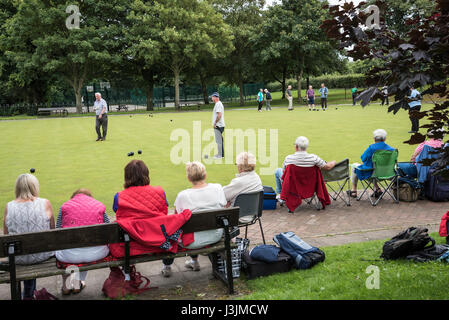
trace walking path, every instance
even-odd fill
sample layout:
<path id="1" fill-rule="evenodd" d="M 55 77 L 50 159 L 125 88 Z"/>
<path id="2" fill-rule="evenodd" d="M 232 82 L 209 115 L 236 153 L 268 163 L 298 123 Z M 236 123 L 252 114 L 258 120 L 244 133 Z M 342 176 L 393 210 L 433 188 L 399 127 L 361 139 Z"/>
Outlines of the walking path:
<path id="1" fill-rule="evenodd" d="M 312 245 L 320 247 L 339 245 L 349 243 L 390 238 L 402 230 L 412 226 L 426 226 L 430 232 L 437 232 L 441 218 L 449 206 L 447 202 L 439 203 L 421 200 L 413 203 L 400 202 L 398 205 L 389 199 L 384 199 L 375 207 L 371 206 L 367 198 L 360 201 L 351 201 L 350 208 L 340 201 L 334 202 L 324 210 L 317 211 L 313 206 L 303 203 L 293 214 L 289 213 L 286 207 L 279 207 L 275 210 L 263 212 L 262 223 L 267 244 L 273 244 L 272 237 L 281 232 L 292 231 Z M 152 287 L 159 287 L 143 294 L 135 299 L 220 299 L 233 298 L 226 295 L 226 289 L 222 283 L 212 277 L 210 260 L 204 256 L 200 256 L 201 271 L 197 272 L 190 271 L 184 268 L 184 258 L 175 259 L 173 276 L 169 278 L 163 278 L 160 272 L 163 263 L 159 261 L 139 264 L 135 267 L 144 275 L 150 278 Z M 37 283 L 38 289 L 44 287 L 53 294 L 62 299 L 87 299 L 91 300 L 104 299 L 101 291 L 102 285 L 110 272 L 106 269 L 90 271 L 87 278 L 87 286 L 80 294 L 64 297 L 60 295 L 61 277 L 53 277 L 38 279 Z M 248 236 L 252 246 L 263 243 L 258 222 L 248 228 Z M 3 283 L 0 287 L 0 300 L 9 299 L 9 285 Z M 235 281 L 238 295 L 244 294 L 247 289 L 242 280 Z M 244 236 L 245 230 L 242 228 L 240 237 Z"/>

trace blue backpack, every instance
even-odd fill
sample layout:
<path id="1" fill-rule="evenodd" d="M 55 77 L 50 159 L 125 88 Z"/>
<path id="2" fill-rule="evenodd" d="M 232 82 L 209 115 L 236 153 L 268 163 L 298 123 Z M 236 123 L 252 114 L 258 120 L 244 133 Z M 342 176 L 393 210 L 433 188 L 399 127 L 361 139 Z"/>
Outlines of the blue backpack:
<path id="1" fill-rule="evenodd" d="M 281 249 L 291 256 L 294 261 L 295 265 L 297 269 L 308 269 L 312 267 L 316 264 L 325 260 L 325 255 L 323 251 L 316 247 L 311 246 L 296 235 L 292 232 L 285 232 L 277 235 L 273 238 L 274 242 L 279 245 Z"/>

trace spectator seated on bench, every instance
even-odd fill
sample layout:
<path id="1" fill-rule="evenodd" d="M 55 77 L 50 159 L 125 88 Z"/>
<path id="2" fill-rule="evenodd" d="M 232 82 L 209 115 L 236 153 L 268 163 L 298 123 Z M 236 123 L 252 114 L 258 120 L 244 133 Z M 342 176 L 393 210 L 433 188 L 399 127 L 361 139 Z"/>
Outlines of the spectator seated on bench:
<path id="1" fill-rule="evenodd" d="M 196 212 L 204 210 L 217 209 L 224 208 L 227 202 L 222 186 L 218 184 L 206 182 L 206 170 L 204 165 L 199 162 L 186 163 L 187 178 L 192 184 L 192 188 L 181 191 L 177 196 L 174 204 L 175 208 L 175 214 L 189 210 L 192 212 Z M 220 241 L 223 235 L 223 229 L 216 229 L 214 230 L 207 230 L 194 233 L 193 242 L 189 243 L 181 242 L 180 246 L 189 249 L 195 249 L 202 248 Z M 198 255 L 192 255 L 190 259 L 185 262 L 185 267 L 197 271 L 201 270 L 198 260 Z M 164 277 L 170 277 L 172 273 L 171 268 L 174 259 L 163 259 L 163 264 L 162 273 Z"/>
<path id="2" fill-rule="evenodd" d="M 179 230 L 182 226 L 191 217 L 191 211 L 186 210 L 178 215 L 168 215 L 168 203 L 163 189 L 159 186 L 150 186 L 149 169 L 142 160 L 132 160 L 125 168 L 125 177 L 124 190 L 116 194 L 114 200 L 113 209 L 116 213 L 116 221 L 135 241 L 130 243 L 130 255 L 133 256 L 161 252 L 177 252 L 180 239 L 187 244 L 193 242 L 193 234 L 183 234 Z M 123 257 L 125 253 L 125 243 L 109 244 L 111 255 L 115 257 Z"/>
<path id="3" fill-rule="evenodd" d="M 15 190 L 16 199 L 8 203 L 4 213 L 4 235 L 17 234 L 42 231 L 56 228 L 55 225 L 51 203 L 47 199 L 39 198 L 39 183 L 36 177 L 30 174 L 22 174 L 16 179 Z M 28 255 L 16 256 L 16 264 L 28 265 L 39 263 L 47 260 L 55 254 L 52 252 L 44 252 Z M 36 279 L 24 280 L 23 300 L 27 300 L 32 299 L 36 288 Z"/>
<path id="4" fill-rule="evenodd" d="M 73 193 L 71 199 L 63 204 L 60 209 L 56 225 L 57 228 L 68 228 L 106 223 L 110 223 L 108 217 L 105 211 L 105 205 L 93 198 L 91 192 L 86 189 L 79 189 Z M 57 251 L 55 253 L 56 258 L 60 262 L 71 264 L 77 264 L 88 263 L 100 260 L 108 256 L 109 250 L 107 245 L 102 245 L 92 247 L 76 248 Z M 70 274 L 66 274 L 62 275 L 63 285 L 61 290 L 63 295 L 68 295 L 72 293 L 77 294 L 85 287 L 85 280 L 87 276 L 87 271 L 79 273 L 78 279 L 79 283 L 71 284 L 70 288 L 67 287 L 67 280 Z"/>
<path id="5" fill-rule="evenodd" d="M 256 157 L 252 154 L 248 152 L 241 152 L 236 158 L 236 162 L 238 173 L 235 178 L 231 181 L 229 185 L 222 187 L 226 197 L 227 203 L 226 207 L 234 206 L 235 201 L 238 195 L 244 193 L 248 193 L 260 191 L 263 191 L 262 181 L 258 175 L 255 171 L 256 161 Z"/>

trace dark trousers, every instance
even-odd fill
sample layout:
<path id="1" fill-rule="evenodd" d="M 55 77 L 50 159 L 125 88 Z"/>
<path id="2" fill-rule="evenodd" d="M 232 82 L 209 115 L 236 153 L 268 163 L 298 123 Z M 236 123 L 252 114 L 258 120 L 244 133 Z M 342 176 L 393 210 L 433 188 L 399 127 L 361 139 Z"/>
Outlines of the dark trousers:
<path id="1" fill-rule="evenodd" d="M 327 109 L 327 98 L 325 98 L 321 97 L 321 105 L 322 109 Z"/>
<path id="2" fill-rule="evenodd" d="M 358 94 L 354 93 L 352 94 L 353 104 L 354 106 L 356 103 L 355 98 L 356 100 L 357 95 Z"/>
<path id="3" fill-rule="evenodd" d="M 410 108 L 409 111 L 409 117 L 411 121 L 412 127 L 411 126 L 411 131 L 418 132 L 419 128 L 419 119 L 417 118 L 413 118 L 412 116 L 412 112 L 415 111 L 419 112 L 421 108 L 421 106 L 417 106 L 413 108 Z"/>
<path id="4" fill-rule="evenodd" d="M 263 106 L 263 102 L 261 101 L 259 101 L 258 104 L 258 111 L 260 111 L 261 110 Z"/>
<path id="5" fill-rule="evenodd" d="M 24 280 L 23 282 L 24 286 L 23 293 L 23 298 L 28 299 L 33 298 L 34 294 L 34 292 L 36 289 L 36 279 L 33 279 L 29 280 Z"/>
<path id="6" fill-rule="evenodd" d="M 97 117 L 96 115 L 96 127 L 97 137 L 105 139 L 106 138 L 108 123 L 108 119 L 107 114 L 103 114 L 101 120 L 98 115 Z M 100 130 L 100 126 L 102 127 L 103 135 L 102 137 Z"/>
<path id="7" fill-rule="evenodd" d="M 386 100 L 386 105 L 389 105 L 389 99 L 387 94 L 385 97 L 385 94 L 382 98 L 382 102 L 381 105 L 384 105 L 385 103 Z"/>

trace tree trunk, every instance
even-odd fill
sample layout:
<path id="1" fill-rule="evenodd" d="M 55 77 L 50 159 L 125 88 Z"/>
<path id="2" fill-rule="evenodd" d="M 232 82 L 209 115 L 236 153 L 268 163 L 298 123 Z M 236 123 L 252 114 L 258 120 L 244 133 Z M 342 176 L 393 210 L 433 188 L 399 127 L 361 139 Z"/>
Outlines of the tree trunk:
<path id="1" fill-rule="evenodd" d="M 76 101 L 76 112 L 80 114 L 81 113 L 82 113 L 83 106 L 82 103 L 82 86 L 77 86 L 79 87 L 74 88 L 74 92 Z"/>
<path id="2" fill-rule="evenodd" d="M 282 99 L 286 99 L 285 98 L 286 82 L 287 70 L 286 66 L 284 66 L 282 76 Z"/>
<path id="3" fill-rule="evenodd" d="M 180 82 L 180 71 L 178 66 L 175 66 L 173 70 L 174 74 L 175 90 L 175 109 L 179 111 L 180 109 L 180 90 L 179 86 Z"/>
<path id="4" fill-rule="evenodd" d="M 203 97 L 204 103 L 206 105 L 210 104 L 209 103 L 209 98 L 207 93 L 207 89 L 206 78 L 202 72 L 200 72 L 199 77 L 200 75 L 200 80 L 201 84 Z"/>
<path id="5" fill-rule="evenodd" d="M 244 100 L 244 86 L 243 81 L 240 77 L 239 81 L 240 95 L 240 106 L 244 106 L 245 101 Z"/>
<path id="6" fill-rule="evenodd" d="M 146 69 L 142 69 L 141 73 L 144 79 L 147 83 L 146 90 L 146 105 L 147 103 L 146 110 L 149 111 L 153 111 L 154 109 L 153 97 L 154 83 L 154 72 L 151 70 Z"/>
<path id="7" fill-rule="evenodd" d="M 303 70 L 302 67 L 297 75 L 297 82 L 298 98 L 297 96 L 298 102 L 302 103 L 301 102 L 301 98 L 302 82 L 302 78 Z"/>

